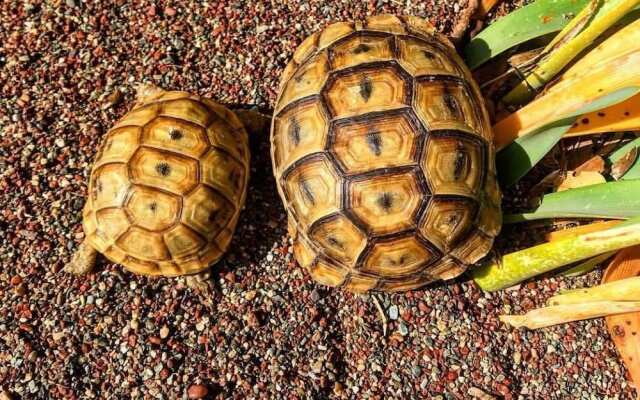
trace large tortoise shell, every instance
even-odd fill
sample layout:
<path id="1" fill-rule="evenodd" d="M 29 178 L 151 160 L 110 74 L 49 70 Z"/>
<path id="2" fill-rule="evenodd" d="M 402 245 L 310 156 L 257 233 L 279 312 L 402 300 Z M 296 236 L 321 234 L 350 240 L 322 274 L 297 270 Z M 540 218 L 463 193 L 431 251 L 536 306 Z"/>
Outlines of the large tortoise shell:
<path id="1" fill-rule="evenodd" d="M 227 248 L 235 228 L 246 195 L 249 167 L 248 137 L 243 126 L 234 113 L 214 101 L 182 92 L 161 92 L 138 105 L 118 121 L 107 134 L 99 151 L 91 173 L 88 199 L 83 212 L 83 227 L 90 245 L 113 261 L 139 274 L 172 276 L 200 272 L 219 259 Z"/>
<path id="2" fill-rule="evenodd" d="M 492 132 L 479 90 L 452 45 L 427 22 L 421 18 L 384 15 L 369 18 L 363 23 L 336 23 L 306 39 L 296 51 L 282 78 L 272 126 L 271 147 L 273 166 L 279 192 L 288 213 L 290 231 L 294 239 L 294 254 L 299 263 L 308 269 L 315 280 L 328 286 L 342 286 L 357 292 L 372 290 L 400 291 L 415 288 L 435 280 L 453 278 L 488 253 L 501 226 L 500 195 L 496 182 Z"/>

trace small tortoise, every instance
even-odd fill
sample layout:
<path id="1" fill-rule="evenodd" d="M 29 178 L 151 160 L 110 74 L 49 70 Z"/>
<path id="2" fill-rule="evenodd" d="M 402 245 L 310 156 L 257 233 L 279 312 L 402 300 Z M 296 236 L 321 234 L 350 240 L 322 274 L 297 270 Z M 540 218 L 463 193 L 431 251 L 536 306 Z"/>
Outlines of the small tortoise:
<path id="1" fill-rule="evenodd" d="M 98 153 L 90 177 L 88 198 L 83 213 L 84 241 L 65 270 L 75 273 L 86 273 L 92 269 L 98 252 L 135 273 L 150 275 L 175 276 L 204 273 L 211 264 L 219 260 L 228 247 L 246 196 L 250 158 L 247 132 L 234 113 L 216 102 L 184 92 L 167 92 L 151 86 L 143 86 L 139 92 L 137 104 L 108 132 Z M 198 279 L 186 280 L 198 287 L 204 277 L 200 274 Z"/>
<path id="2" fill-rule="evenodd" d="M 271 154 L 278 189 L 289 217 L 289 229 L 294 241 L 294 257 L 321 284 L 344 287 L 357 293 L 370 290 L 399 291 L 413 289 L 433 281 L 454 278 L 489 252 L 501 226 L 500 193 L 496 181 L 495 157 L 489 120 L 479 89 L 451 43 L 422 18 L 383 15 L 369 18 L 363 23 L 335 23 L 306 39 L 297 50 L 284 72 L 272 123 Z"/>

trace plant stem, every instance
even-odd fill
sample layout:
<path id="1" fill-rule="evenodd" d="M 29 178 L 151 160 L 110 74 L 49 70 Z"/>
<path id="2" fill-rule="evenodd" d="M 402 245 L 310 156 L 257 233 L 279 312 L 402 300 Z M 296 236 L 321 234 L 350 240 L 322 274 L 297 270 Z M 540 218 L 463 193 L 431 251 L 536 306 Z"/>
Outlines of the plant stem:
<path id="1" fill-rule="evenodd" d="M 633 245 L 640 244 L 640 218 L 635 218 L 616 227 L 597 232 L 587 233 L 542 244 L 508 254 L 502 257 L 500 263 L 492 262 L 487 263 L 471 271 L 474 280 L 484 291 L 497 291 L 514 285 L 525 280 L 568 264 Z"/>

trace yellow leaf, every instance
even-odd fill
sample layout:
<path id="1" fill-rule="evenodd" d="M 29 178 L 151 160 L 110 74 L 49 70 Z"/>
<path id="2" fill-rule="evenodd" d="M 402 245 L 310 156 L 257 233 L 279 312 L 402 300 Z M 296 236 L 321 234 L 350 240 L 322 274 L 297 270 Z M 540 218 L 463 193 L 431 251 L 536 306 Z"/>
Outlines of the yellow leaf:
<path id="1" fill-rule="evenodd" d="M 640 76 L 637 72 L 637 67 L 640 63 L 640 40 L 629 40 L 629 37 L 635 37 L 640 35 L 640 20 L 637 20 L 614 34 L 603 43 L 603 49 L 598 54 L 605 56 L 607 62 L 603 62 L 594 56 L 587 55 L 567 71 L 559 82 L 533 101 L 494 125 L 494 141 L 498 150 L 503 148 L 519 137 L 524 136 L 538 129 L 560 120 L 574 116 L 584 107 L 607 95 L 626 88 L 640 88 Z M 612 46 L 617 52 L 609 51 L 607 46 Z"/>
<path id="2" fill-rule="evenodd" d="M 640 130 L 640 94 L 636 94 L 627 100 L 604 109 L 583 115 L 577 119 L 575 125 L 568 132 L 565 136 L 570 137 L 591 134 L 611 132 Z"/>

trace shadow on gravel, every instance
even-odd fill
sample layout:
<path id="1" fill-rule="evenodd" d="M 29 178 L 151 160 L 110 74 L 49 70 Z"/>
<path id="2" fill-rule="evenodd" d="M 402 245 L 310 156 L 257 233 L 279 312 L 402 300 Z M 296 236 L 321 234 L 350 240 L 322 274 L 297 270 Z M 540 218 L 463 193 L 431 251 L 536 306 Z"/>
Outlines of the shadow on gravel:
<path id="1" fill-rule="evenodd" d="M 219 264 L 214 269 L 214 276 L 234 269 L 234 265 L 241 264 L 247 266 L 260 263 L 266 256 L 274 242 L 279 241 L 286 232 L 286 219 L 283 206 L 279 197 L 272 171 L 269 136 L 270 132 L 271 110 L 259 110 L 251 105 L 228 105 L 231 109 L 235 111 L 247 128 L 251 153 L 250 178 L 245 204 L 228 251 Z"/>

